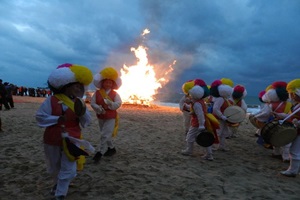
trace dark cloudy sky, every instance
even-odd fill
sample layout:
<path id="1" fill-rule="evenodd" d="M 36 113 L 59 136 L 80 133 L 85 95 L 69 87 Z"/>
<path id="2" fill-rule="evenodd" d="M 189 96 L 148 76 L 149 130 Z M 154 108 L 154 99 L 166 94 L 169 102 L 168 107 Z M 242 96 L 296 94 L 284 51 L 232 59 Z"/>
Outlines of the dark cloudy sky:
<path id="1" fill-rule="evenodd" d="M 159 70 L 164 71 L 174 60 L 178 60 L 170 77 L 170 82 L 164 87 L 163 91 L 181 91 L 181 85 L 188 80 L 198 78 L 205 80 L 207 84 L 224 77 L 232 79 L 235 84 L 243 84 L 247 89 L 249 95 L 256 95 L 274 81 L 289 81 L 300 77 L 300 0 L 100 0 L 1 0 L 0 9 L 0 77 L 5 82 L 10 82 L 20 86 L 35 87 L 44 86 L 51 71 L 60 64 L 68 62 L 87 66 L 96 74 L 103 66 L 113 66 L 118 69 L 122 68 L 124 63 L 129 66 L 136 63 L 136 59 L 130 49 L 142 44 L 148 48 L 149 60 Z M 141 34 L 147 27 L 151 33 L 142 38 Z"/>

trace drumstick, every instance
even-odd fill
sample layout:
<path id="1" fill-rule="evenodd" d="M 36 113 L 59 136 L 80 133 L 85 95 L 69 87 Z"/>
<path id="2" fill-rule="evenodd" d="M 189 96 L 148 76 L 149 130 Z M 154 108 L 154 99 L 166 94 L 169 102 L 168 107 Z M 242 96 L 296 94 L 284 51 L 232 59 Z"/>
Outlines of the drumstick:
<path id="1" fill-rule="evenodd" d="M 287 120 L 299 111 L 300 111 L 300 107 L 294 111 L 289 115 L 282 120 L 279 120 L 279 124 L 282 125 L 284 122 L 285 121 Z"/>

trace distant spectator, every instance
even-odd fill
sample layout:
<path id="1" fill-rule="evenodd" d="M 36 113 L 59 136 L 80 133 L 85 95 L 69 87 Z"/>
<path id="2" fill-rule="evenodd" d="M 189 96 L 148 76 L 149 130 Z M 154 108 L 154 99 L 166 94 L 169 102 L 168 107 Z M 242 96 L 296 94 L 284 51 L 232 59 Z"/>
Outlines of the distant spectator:
<path id="1" fill-rule="evenodd" d="M 10 108 L 6 100 L 7 92 L 4 85 L 3 86 L 2 79 L 0 79 L 0 110 L 2 110 L 2 104 L 4 105 L 5 109 L 5 110 L 9 110 Z"/>
<path id="2" fill-rule="evenodd" d="M 13 85 L 8 83 L 9 82 L 5 82 L 4 85 L 7 92 L 6 99 L 7 103 L 9 104 L 10 108 L 14 108 L 13 94 Z"/>

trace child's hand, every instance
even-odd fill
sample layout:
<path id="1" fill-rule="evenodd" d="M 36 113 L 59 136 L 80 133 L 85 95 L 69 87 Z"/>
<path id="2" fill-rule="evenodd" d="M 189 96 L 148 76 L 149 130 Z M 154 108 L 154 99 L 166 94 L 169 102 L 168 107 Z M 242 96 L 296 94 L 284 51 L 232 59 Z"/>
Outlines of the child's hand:
<path id="1" fill-rule="evenodd" d="M 104 99 L 104 102 L 109 106 L 111 106 L 113 102 L 112 101 L 108 99 Z"/>
<path id="2" fill-rule="evenodd" d="M 201 131 L 205 130 L 205 127 L 204 126 L 200 126 L 199 125 L 198 130 Z"/>
<path id="3" fill-rule="evenodd" d="M 294 124 L 296 128 L 300 128 L 300 120 L 296 119 L 293 119 L 292 122 Z"/>
<path id="4" fill-rule="evenodd" d="M 223 115 L 222 114 L 221 119 L 224 121 L 228 120 L 227 119 L 227 117 Z"/>
<path id="5" fill-rule="evenodd" d="M 58 118 L 58 123 L 64 123 L 66 121 L 66 117 L 63 115 Z"/>

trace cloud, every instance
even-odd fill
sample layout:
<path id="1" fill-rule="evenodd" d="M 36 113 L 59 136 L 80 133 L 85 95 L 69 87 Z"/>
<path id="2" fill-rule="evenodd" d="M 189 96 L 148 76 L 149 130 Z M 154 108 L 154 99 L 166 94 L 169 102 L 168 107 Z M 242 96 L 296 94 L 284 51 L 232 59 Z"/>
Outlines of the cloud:
<path id="1" fill-rule="evenodd" d="M 1 78 L 19 85 L 38 86 L 45 83 L 50 72 L 60 63 L 70 62 L 89 66 L 95 74 L 103 67 L 109 65 L 120 69 L 125 64 L 130 65 L 137 61 L 130 48 L 143 45 L 148 48 L 149 62 L 157 66 L 158 73 L 167 69 L 173 61 L 177 61 L 165 90 L 180 90 L 183 82 L 195 78 L 203 78 L 209 85 L 212 81 L 225 77 L 229 77 L 236 83 L 245 85 L 249 95 L 256 94 L 267 85 L 278 80 L 289 81 L 295 78 L 299 78 L 299 73 L 300 29 L 298 22 L 300 15 L 300 2 L 296 0 L 268 0 L 264 1 L 254 0 L 230 0 L 226 2 L 209 0 L 195 1 L 167 0 L 163 1 L 157 0 L 142 1 L 134 0 L 124 1 L 120 0 L 102 1 L 91 0 L 87 1 L 45 1 L 33 0 L 29 2 L 18 0 L 5 0 L 1 2 L 0 37 L 0 54 Z M 144 37 L 140 35 L 145 28 L 149 28 L 150 33 Z"/>

